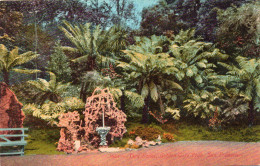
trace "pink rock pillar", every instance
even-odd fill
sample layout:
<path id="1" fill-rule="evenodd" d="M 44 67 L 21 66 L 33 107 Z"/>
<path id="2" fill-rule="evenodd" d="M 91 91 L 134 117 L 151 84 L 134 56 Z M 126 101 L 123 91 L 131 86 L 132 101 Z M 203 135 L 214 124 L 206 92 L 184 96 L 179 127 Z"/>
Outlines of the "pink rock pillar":
<path id="1" fill-rule="evenodd" d="M 0 128 L 22 128 L 23 126 L 23 121 L 25 117 L 25 116 L 22 110 L 21 111 L 22 105 L 18 100 L 16 96 L 8 87 L 5 83 L 0 83 Z M 10 133 L 11 132 L 4 131 L 0 132 L 0 134 L 6 133 Z"/>

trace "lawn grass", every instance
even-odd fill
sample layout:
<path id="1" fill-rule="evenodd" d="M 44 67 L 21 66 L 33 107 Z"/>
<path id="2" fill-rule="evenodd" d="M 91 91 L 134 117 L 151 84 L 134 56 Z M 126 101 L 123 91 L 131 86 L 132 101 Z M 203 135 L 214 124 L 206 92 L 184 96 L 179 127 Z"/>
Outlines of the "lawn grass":
<path id="1" fill-rule="evenodd" d="M 260 125 L 258 125 L 251 127 L 244 126 L 234 127 L 230 127 L 216 131 L 211 131 L 208 127 L 197 125 L 192 125 L 180 124 L 178 128 L 178 132 L 176 135 L 176 139 L 177 141 L 181 141 L 210 140 L 228 141 L 245 142 L 259 142 L 260 140 Z"/>
<path id="2" fill-rule="evenodd" d="M 28 133 L 29 137 L 26 139 L 28 144 L 25 147 L 25 155 L 42 154 L 64 154 L 64 152 L 60 152 L 56 150 L 57 146 L 57 143 L 59 139 L 59 129 L 57 128 L 51 128 L 47 129 L 30 129 Z"/>
<path id="3" fill-rule="evenodd" d="M 122 140 L 115 141 L 115 143 L 109 146 L 114 147 L 123 147 L 131 137 L 133 139 L 129 134 L 130 131 L 137 127 L 151 127 L 156 128 L 165 133 L 172 133 L 176 141 L 190 141 L 211 140 L 227 141 L 248 142 L 260 142 L 260 125 L 252 126 L 253 127 L 242 126 L 230 127 L 222 129 L 218 131 L 214 131 L 210 130 L 207 126 L 195 125 L 189 125 L 184 123 L 159 125 L 155 124 L 146 125 L 137 123 L 127 123 L 126 126 L 128 132 L 124 136 Z M 59 128 L 49 128 L 47 129 L 30 129 L 28 133 L 29 137 L 27 139 L 28 144 L 25 148 L 25 155 L 40 154 L 64 154 L 64 152 L 58 152 L 56 149 L 59 138 Z M 165 139 L 163 142 L 167 142 Z"/>

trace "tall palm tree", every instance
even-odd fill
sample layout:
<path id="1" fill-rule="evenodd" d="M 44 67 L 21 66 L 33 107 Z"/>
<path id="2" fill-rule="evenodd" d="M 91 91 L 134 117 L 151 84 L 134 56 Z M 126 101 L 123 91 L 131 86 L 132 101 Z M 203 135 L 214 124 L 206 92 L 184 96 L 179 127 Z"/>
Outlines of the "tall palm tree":
<path id="1" fill-rule="evenodd" d="M 0 44 L 0 69 L 3 74 L 4 78 L 4 82 L 9 85 L 9 77 L 10 71 L 13 71 L 21 73 L 30 74 L 31 74 L 39 72 L 41 71 L 39 70 L 26 69 L 14 68 L 28 62 L 38 57 L 38 54 L 36 54 L 30 51 L 22 54 L 18 54 L 18 47 L 16 47 L 12 50 L 9 52 L 6 47 L 2 44 Z"/>
<path id="2" fill-rule="evenodd" d="M 28 84 L 36 88 L 39 92 L 35 95 L 36 99 L 36 103 L 40 104 L 41 105 L 48 99 L 56 103 L 60 102 L 62 100 L 61 95 L 68 87 L 70 83 L 64 84 L 62 82 L 58 82 L 57 83 L 55 74 L 51 72 L 49 72 L 50 76 L 50 80 L 49 82 L 44 79 L 39 78 L 36 80 L 32 80 L 28 81 Z"/>
<path id="3" fill-rule="evenodd" d="M 173 58 L 172 58 L 167 54 L 162 52 L 162 48 L 158 42 L 161 37 L 152 36 L 151 39 L 146 37 L 140 38 L 140 42 L 135 45 L 130 46 L 129 49 L 122 51 L 125 53 L 124 58 L 127 60 L 123 61 L 117 61 L 118 63 L 117 67 L 121 67 L 125 71 L 126 75 L 124 76 L 129 76 L 129 80 L 132 80 L 132 84 L 137 85 L 138 92 L 142 95 L 145 100 L 145 104 L 143 110 L 142 123 L 148 123 L 148 112 L 150 100 L 151 99 L 156 102 L 157 102 L 160 97 L 160 91 L 161 87 L 167 87 L 182 90 L 182 87 L 178 83 L 174 81 L 175 77 L 175 73 L 180 72 L 175 66 L 173 62 Z"/>
<path id="4" fill-rule="evenodd" d="M 228 84 L 232 87 L 233 87 L 237 88 L 247 96 L 249 100 L 248 105 L 249 106 L 248 117 L 249 125 L 253 125 L 254 124 L 256 108 L 255 109 L 255 104 L 260 96 L 260 59 L 250 59 L 240 56 L 239 55 L 236 59 L 237 65 L 231 65 L 224 63 L 219 62 L 219 64 L 223 66 L 228 69 L 227 75 L 219 76 L 218 75 L 219 81 L 215 83 L 222 84 Z"/>

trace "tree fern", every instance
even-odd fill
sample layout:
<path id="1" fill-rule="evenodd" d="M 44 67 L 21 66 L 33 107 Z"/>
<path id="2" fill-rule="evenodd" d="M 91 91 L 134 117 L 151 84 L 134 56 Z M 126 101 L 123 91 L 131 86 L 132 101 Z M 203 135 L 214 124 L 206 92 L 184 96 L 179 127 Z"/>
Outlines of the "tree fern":
<path id="1" fill-rule="evenodd" d="M 9 83 L 9 75 L 10 71 L 13 71 L 21 73 L 30 74 L 31 74 L 39 72 L 41 71 L 39 70 L 28 69 L 14 68 L 28 62 L 38 57 L 39 55 L 32 52 L 31 51 L 20 54 L 18 52 L 19 48 L 17 47 L 16 46 L 13 50 L 9 51 L 7 49 L 3 44 L 0 44 L 0 69 L 4 76 L 4 80 L 8 85 Z"/>
<path id="2" fill-rule="evenodd" d="M 58 82 L 56 81 L 56 77 L 54 73 L 50 72 L 50 81 L 48 82 L 47 80 L 39 78 L 36 80 L 31 80 L 26 82 L 33 87 L 38 90 L 38 92 L 36 96 L 36 103 L 41 104 L 43 104 L 46 100 L 50 100 L 57 103 L 58 102 L 59 102 L 62 100 L 61 95 L 68 87 L 70 83 L 62 84 L 64 83 Z"/>

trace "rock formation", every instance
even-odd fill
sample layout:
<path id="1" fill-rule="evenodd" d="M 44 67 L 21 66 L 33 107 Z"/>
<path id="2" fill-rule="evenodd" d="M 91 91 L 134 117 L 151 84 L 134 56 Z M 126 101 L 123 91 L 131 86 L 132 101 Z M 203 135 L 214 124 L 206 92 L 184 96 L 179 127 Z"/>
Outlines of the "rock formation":
<path id="1" fill-rule="evenodd" d="M 80 116 L 78 112 L 76 111 L 72 112 L 70 112 L 63 114 L 59 117 L 59 122 L 58 126 L 61 127 L 60 134 L 60 138 L 58 144 L 57 150 L 62 151 L 64 151 L 68 153 L 72 153 L 74 150 L 74 145 L 75 141 L 79 139 L 79 132 L 81 128 L 80 123 Z"/>
<path id="2" fill-rule="evenodd" d="M 80 115 L 77 111 L 65 113 L 59 117 L 59 122 L 58 126 L 61 127 L 60 136 L 61 136 L 59 140 L 57 150 L 62 151 L 69 153 L 93 150 L 98 147 L 99 143 L 101 142 L 100 137 L 96 131 L 96 128 L 103 126 L 103 111 L 104 113 L 104 121 L 105 125 L 111 127 L 111 128 L 107 136 L 108 144 L 112 143 L 115 137 L 122 138 L 124 133 L 126 132 L 126 127 L 123 125 L 126 121 L 126 115 L 122 111 L 117 108 L 112 96 L 108 89 L 103 89 L 96 88 L 91 97 L 87 98 L 87 102 L 85 108 L 84 115 L 84 119 L 83 123 L 80 119 Z M 80 148 L 76 147 L 79 143 L 80 140 Z"/>
<path id="3" fill-rule="evenodd" d="M 108 89 L 104 89 L 96 88 L 93 93 L 91 97 L 87 98 L 87 100 L 84 115 L 85 113 L 85 128 L 84 126 L 85 134 L 85 138 L 90 141 L 90 143 L 96 147 L 97 147 L 100 142 L 100 137 L 101 136 L 97 135 L 96 129 L 97 127 L 101 127 L 103 124 L 102 120 L 103 113 L 104 111 L 104 120 L 105 126 L 107 126 L 111 127 L 111 128 L 107 136 L 108 145 L 109 144 L 111 144 L 114 140 L 115 137 L 120 138 L 122 138 L 124 133 L 126 132 L 126 126 L 125 128 L 124 124 L 126 121 L 126 114 L 122 111 L 118 109 L 112 95 L 109 91 Z"/>
<path id="4" fill-rule="evenodd" d="M 22 105 L 18 100 L 16 96 L 8 87 L 5 83 L 0 83 L 0 117 L 1 115 L 0 122 L 0 128 L 22 128 L 23 126 L 23 121 L 25 117 L 25 116 L 22 110 L 21 111 Z M 11 132 L 5 131 L 0 132 L 0 134 L 8 133 L 10 134 L 16 132 L 14 131 L 9 131 Z"/>

